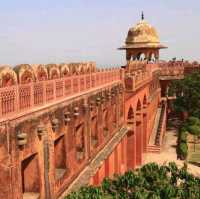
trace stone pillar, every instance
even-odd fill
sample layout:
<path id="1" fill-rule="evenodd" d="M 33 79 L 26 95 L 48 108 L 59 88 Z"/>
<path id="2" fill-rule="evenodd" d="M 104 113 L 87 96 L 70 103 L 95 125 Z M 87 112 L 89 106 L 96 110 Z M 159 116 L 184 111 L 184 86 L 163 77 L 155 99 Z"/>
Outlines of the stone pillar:
<path id="1" fill-rule="evenodd" d="M 109 163 L 109 156 L 105 161 L 105 177 L 109 177 L 109 173 L 110 171 L 109 166 L 110 168 Z"/>
<path id="2" fill-rule="evenodd" d="M 109 177 L 112 178 L 115 172 L 115 168 L 113 167 L 115 167 L 114 156 L 114 150 L 109 157 L 108 159 L 109 163 Z"/>
<path id="3" fill-rule="evenodd" d="M 115 172 L 113 173 L 118 174 L 118 165 L 119 167 L 118 162 L 118 155 L 117 146 L 114 151 L 114 170 Z"/>
<path id="4" fill-rule="evenodd" d="M 145 152 L 146 154 L 147 150 L 148 141 L 147 130 L 147 113 L 146 108 L 147 110 L 147 105 L 144 105 L 143 108 L 144 108 L 143 117 L 143 152 Z"/>
<path id="5" fill-rule="evenodd" d="M 136 141 L 135 132 L 133 131 L 129 131 L 127 134 L 127 153 L 126 151 L 127 157 L 127 169 L 130 170 L 134 169 L 136 165 Z"/>
<path id="6" fill-rule="evenodd" d="M 142 165 L 143 159 L 142 160 L 143 146 L 143 131 L 142 116 L 141 112 L 137 112 L 136 115 L 136 165 L 138 166 Z"/>

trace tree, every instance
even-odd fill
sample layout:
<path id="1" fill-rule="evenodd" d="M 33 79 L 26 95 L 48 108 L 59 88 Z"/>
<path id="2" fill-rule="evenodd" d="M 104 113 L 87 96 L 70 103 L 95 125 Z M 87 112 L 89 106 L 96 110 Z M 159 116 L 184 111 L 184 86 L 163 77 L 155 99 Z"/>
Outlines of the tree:
<path id="1" fill-rule="evenodd" d="M 200 73 L 195 73 L 188 75 L 182 80 L 176 80 L 171 83 L 169 90 L 169 92 L 176 95 L 176 99 L 174 102 L 174 108 L 177 113 L 181 113 L 185 112 L 189 113 L 189 116 L 194 116 L 200 118 L 200 110 L 196 107 L 199 107 L 200 105 L 200 94 L 199 90 L 200 86 Z"/>
<path id="2" fill-rule="evenodd" d="M 177 199 L 195 199 L 200 198 L 200 178 L 196 177 L 192 175 L 187 172 L 187 168 L 185 165 L 183 168 L 179 169 L 175 163 L 173 161 L 167 165 L 158 166 L 160 165 L 153 163 L 147 164 L 137 170 L 133 171 L 129 171 L 122 175 L 115 175 L 113 179 L 105 178 L 101 186 L 97 187 L 93 187 L 91 186 L 82 188 L 78 191 L 73 193 L 66 197 L 66 199 L 80 199 L 84 198 L 97 199 L 101 198 L 102 199 Z"/>
<path id="3" fill-rule="evenodd" d="M 188 132 L 191 133 L 194 137 L 194 150 L 195 152 L 196 140 L 196 139 L 199 135 L 200 137 L 200 119 L 196 117 L 189 117 L 184 125 Z"/>

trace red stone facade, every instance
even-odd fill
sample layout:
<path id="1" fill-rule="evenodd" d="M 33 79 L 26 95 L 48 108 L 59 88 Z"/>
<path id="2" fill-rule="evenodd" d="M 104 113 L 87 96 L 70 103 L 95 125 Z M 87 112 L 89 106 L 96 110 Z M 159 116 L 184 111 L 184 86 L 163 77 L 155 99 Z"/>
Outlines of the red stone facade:
<path id="1" fill-rule="evenodd" d="M 112 177 L 115 173 L 120 174 L 130 169 L 134 169 L 143 164 L 143 154 L 153 150 L 157 151 L 161 148 L 166 125 L 166 104 L 161 95 L 161 87 L 166 90 L 166 80 L 182 77 L 186 73 L 196 70 L 200 68 L 198 63 L 177 62 L 155 63 L 133 61 L 126 67 L 110 69 L 97 69 L 94 63 L 80 63 L 55 65 L 51 64 L 46 66 L 40 65 L 20 65 L 13 69 L 7 66 L 0 68 L 0 198 L 9 199 L 28 199 L 30 195 L 34 198 L 47 199 L 59 198 L 82 174 L 94 161 L 98 154 L 103 153 L 102 159 L 90 175 L 86 184 L 98 185 L 106 177 Z M 160 106 L 162 110 L 159 129 L 155 143 L 152 147 L 149 142 L 152 135 L 156 114 Z M 111 150 L 104 154 L 106 147 Z"/>

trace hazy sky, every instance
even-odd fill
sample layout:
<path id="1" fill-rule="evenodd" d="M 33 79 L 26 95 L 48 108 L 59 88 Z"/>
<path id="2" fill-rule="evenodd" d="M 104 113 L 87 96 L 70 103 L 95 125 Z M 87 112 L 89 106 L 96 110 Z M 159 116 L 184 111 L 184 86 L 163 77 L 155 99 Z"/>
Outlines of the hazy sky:
<path id="1" fill-rule="evenodd" d="M 100 0 L 0 0 L 0 64 L 9 64 L 14 65 L 22 63 L 56 63 L 78 61 L 96 61 L 99 66 L 107 66 L 120 65 L 125 62 L 125 52 L 116 50 L 124 43 L 128 29 L 140 20 L 141 11 L 143 10 L 147 21 L 156 28 L 160 36 L 161 41 L 170 48 L 161 51 L 161 59 L 169 59 L 173 57 L 183 58 L 191 60 L 199 60 L 200 56 L 200 0 Z"/>

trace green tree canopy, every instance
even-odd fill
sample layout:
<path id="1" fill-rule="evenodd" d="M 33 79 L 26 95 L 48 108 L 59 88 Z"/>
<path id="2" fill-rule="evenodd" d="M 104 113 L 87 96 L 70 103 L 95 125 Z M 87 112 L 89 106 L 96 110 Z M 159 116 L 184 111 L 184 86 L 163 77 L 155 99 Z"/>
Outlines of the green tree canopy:
<path id="1" fill-rule="evenodd" d="M 152 163 L 145 165 L 139 169 L 135 171 L 129 171 L 122 175 L 117 175 L 112 179 L 105 178 L 101 185 L 97 187 L 92 187 L 92 186 L 81 188 L 79 191 L 71 193 L 70 195 L 66 196 L 66 199 L 81 199 L 85 198 L 96 199 L 195 199 L 200 198 L 200 179 L 188 173 L 185 166 L 179 170 L 175 163 L 172 162 L 167 165 L 160 166 L 156 163 Z"/>
<path id="2" fill-rule="evenodd" d="M 189 113 L 189 115 L 192 115 L 200 118 L 200 109 L 197 107 L 200 107 L 200 91 L 199 93 L 200 85 L 200 73 L 195 73 L 188 75 L 182 80 L 177 80 L 173 81 L 168 92 L 172 94 L 176 94 L 176 98 L 177 97 L 174 103 L 174 108 L 176 112 L 181 112 L 185 111 Z"/>

